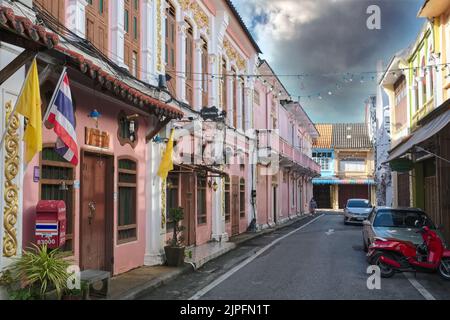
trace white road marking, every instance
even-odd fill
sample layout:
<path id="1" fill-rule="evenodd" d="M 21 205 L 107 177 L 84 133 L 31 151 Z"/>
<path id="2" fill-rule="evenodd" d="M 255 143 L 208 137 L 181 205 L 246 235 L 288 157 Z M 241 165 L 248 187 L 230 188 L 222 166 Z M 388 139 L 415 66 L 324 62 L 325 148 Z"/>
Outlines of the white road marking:
<path id="1" fill-rule="evenodd" d="M 418 292 L 427 300 L 436 300 L 436 298 L 427 290 L 409 273 L 404 273 L 404 275 Z"/>
<path id="2" fill-rule="evenodd" d="M 284 239 L 301 230 L 319 219 L 325 215 L 323 214 L 318 217 L 312 220 L 306 224 L 277 239 L 268 245 L 261 249 L 252 256 L 248 258 L 233 268 L 199 291 L 188 300 L 198 300 L 207 293 L 220 284 L 226 280 L 234 274 L 254 260 L 277 243 Z"/>
<path id="3" fill-rule="evenodd" d="M 333 234 L 334 234 L 335 230 L 333 229 L 328 229 L 330 230 L 326 232 L 326 235 L 329 236 Z"/>

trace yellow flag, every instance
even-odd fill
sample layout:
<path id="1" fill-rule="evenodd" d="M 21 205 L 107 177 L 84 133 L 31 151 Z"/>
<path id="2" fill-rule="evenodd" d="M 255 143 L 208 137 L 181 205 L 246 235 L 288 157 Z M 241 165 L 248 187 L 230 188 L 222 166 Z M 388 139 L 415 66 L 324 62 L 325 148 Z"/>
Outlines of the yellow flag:
<path id="1" fill-rule="evenodd" d="M 24 134 L 25 150 L 25 160 L 27 164 L 33 159 L 34 155 L 42 150 L 42 128 L 41 105 L 40 90 L 37 65 L 36 59 L 34 59 L 25 81 L 22 92 L 17 103 L 16 112 L 24 116 L 27 120 L 26 130 Z"/>
<path id="2" fill-rule="evenodd" d="M 173 154 L 174 134 L 174 130 L 172 130 L 170 138 L 168 142 L 167 147 L 163 156 L 161 160 L 161 163 L 158 172 L 158 174 L 164 181 L 167 177 L 169 172 L 174 169 L 173 164 Z"/>

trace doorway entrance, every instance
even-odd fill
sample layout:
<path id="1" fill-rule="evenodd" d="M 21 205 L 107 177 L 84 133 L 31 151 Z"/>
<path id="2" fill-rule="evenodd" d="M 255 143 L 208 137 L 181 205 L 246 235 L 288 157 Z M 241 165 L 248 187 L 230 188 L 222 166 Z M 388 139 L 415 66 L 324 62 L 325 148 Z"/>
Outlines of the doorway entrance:
<path id="1" fill-rule="evenodd" d="M 239 233 L 240 221 L 240 206 L 239 197 L 240 187 L 239 183 L 240 181 L 238 176 L 233 176 L 232 179 L 232 236 L 238 235 Z"/>
<path id="2" fill-rule="evenodd" d="M 81 170 L 80 225 L 80 265 L 82 270 L 88 269 L 109 271 L 113 271 L 113 211 L 113 192 L 114 170 L 113 168 L 114 156 L 85 152 L 82 153 Z"/>
<path id="3" fill-rule="evenodd" d="M 277 187 L 275 186 L 273 186 L 273 198 L 272 207 L 273 219 L 274 223 L 277 223 L 277 200 L 278 202 L 277 193 Z"/>
<path id="4" fill-rule="evenodd" d="M 196 244 L 196 228 L 195 205 L 195 200 L 194 195 L 196 183 L 194 174 L 187 173 L 183 173 L 180 175 L 181 179 L 181 192 L 182 206 L 184 210 L 185 217 L 182 223 L 184 228 L 183 235 L 186 246 L 192 246 Z"/>

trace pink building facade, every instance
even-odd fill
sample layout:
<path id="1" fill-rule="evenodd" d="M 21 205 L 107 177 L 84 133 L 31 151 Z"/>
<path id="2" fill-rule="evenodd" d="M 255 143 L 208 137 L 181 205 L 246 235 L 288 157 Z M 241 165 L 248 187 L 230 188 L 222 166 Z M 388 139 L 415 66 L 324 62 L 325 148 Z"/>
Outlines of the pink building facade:
<path id="1" fill-rule="evenodd" d="M 173 227 L 167 213 L 171 208 L 182 207 L 185 213 L 183 239 L 187 247 L 199 246 L 212 241 L 223 242 L 248 230 L 259 230 L 307 212 L 312 193 L 311 178 L 319 174 L 320 168 L 311 158 L 311 143 L 318 133 L 299 103 L 291 101 L 288 93 L 267 62 L 259 60 L 260 50 L 231 2 L 227 0 L 178 0 L 102 1 L 66 0 L 62 1 L 28 0 L 29 8 L 0 2 L 14 12 L 12 17 L 24 15 L 33 22 L 37 13 L 44 13 L 55 18 L 44 20 L 44 25 L 57 39 L 47 52 L 38 54 L 38 60 L 44 113 L 63 66 L 67 67 L 73 97 L 80 163 L 73 167 L 54 153 L 56 135 L 44 127 L 44 150 L 23 170 L 18 199 L 20 211 L 16 225 L 18 246 L 15 255 L 33 242 L 37 203 L 41 200 L 64 200 L 67 206 L 68 226 L 68 240 L 63 251 L 83 269 L 103 269 L 116 275 L 144 265 L 159 265 L 165 262 L 164 247 L 171 236 Z M 175 134 L 174 169 L 164 181 L 157 173 L 171 130 Z M 15 99 L 21 87 L 7 81 L 1 89 L 14 92 L 10 99 Z M 1 64 L 7 66 L 23 49 L 17 48 L 17 52 Z M 76 38 L 89 40 L 89 48 L 83 47 Z M 22 31 L 22 37 L 30 42 L 30 32 Z M 213 122 L 207 118 L 208 111 L 213 113 Z M 25 69 L 19 77 L 24 78 Z"/>

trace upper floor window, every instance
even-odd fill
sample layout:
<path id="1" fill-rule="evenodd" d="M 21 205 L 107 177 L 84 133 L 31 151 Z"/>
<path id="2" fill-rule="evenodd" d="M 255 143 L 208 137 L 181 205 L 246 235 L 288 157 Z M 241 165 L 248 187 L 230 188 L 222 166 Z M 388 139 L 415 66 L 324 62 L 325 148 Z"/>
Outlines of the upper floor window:
<path id="1" fill-rule="evenodd" d="M 254 102 L 256 105 L 260 105 L 260 95 L 259 91 L 255 89 L 254 92 Z"/>
<path id="2" fill-rule="evenodd" d="M 245 130 L 246 128 L 246 112 L 245 93 L 245 81 L 243 77 L 241 75 L 240 79 L 241 93 L 241 122 L 242 120 L 241 126 L 242 130 Z"/>
<path id="3" fill-rule="evenodd" d="M 201 61 L 202 65 L 202 106 L 204 107 L 208 107 L 208 85 L 209 77 L 208 56 L 208 45 L 207 41 L 202 38 L 202 57 Z"/>
<path id="4" fill-rule="evenodd" d="M 42 9 L 47 13 L 51 15 L 57 19 L 62 23 L 64 24 L 65 22 L 65 5 L 64 1 L 44 0 L 35 0 L 33 1 L 39 9 Z"/>
<path id="5" fill-rule="evenodd" d="M 108 50 L 109 46 L 108 34 L 109 12 L 108 6 L 109 2 L 104 0 L 89 0 L 86 9 L 86 38 L 95 46 L 101 51 L 107 55 Z M 53 2 L 64 3 L 64 1 L 52 1 Z"/>
<path id="6" fill-rule="evenodd" d="M 425 104 L 427 101 L 427 78 L 426 73 L 427 71 L 425 67 L 426 66 L 425 57 L 422 58 L 421 69 L 421 82 L 420 80 L 422 91 L 422 104 Z M 421 107 L 421 106 L 422 105 L 418 106 Z"/>
<path id="7" fill-rule="evenodd" d="M 167 83 L 169 91 L 172 95 L 176 95 L 176 73 L 177 69 L 176 60 L 176 13 L 175 8 L 171 2 L 167 2 L 166 16 L 165 35 L 165 52 L 166 72 L 170 78 Z"/>
<path id="8" fill-rule="evenodd" d="M 366 170 L 366 165 L 365 160 L 361 159 L 345 159 L 340 161 L 340 171 L 343 172 L 365 172 Z"/>
<path id="9" fill-rule="evenodd" d="M 227 76 L 227 63 L 225 59 L 222 59 L 221 78 L 221 97 L 222 110 L 225 110 L 223 111 L 228 112 L 227 101 L 228 85 Z"/>
<path id="10" fill-rule="evenodd" d="M 193 27 L 187 22 L 188 26 L 186 34 L 186 50 L 185 54 L 186 68 L 186 99 L 190 106 L 193 107 L 193 78 L 194 50 Z"/>
<path id="11" fill-rule="evenodd" d="M 331 170 L 332 154 L 331 152 L 313 152 L 312 155 L 313 159 L 320 165 L 322 170 L 325 171 Z"/>
<path id="12" fill-rule="evenodd" d="M 124 27 L 125 31 L 124 54 L 124 62 L 128 67 L 131 74 L 135 77 L 139 77 L 139 61 L 140 43 L 139 39 L 140 29 L 140 14 L 139 1 L 133 0 L 125 0 Z"/>
<path id="13" fill-rule="evenodd" d="M 238 120 L 237 122 L 238 116 L 238 92 L 239 84 L 235 68 L 232 68 L 231 71 L 233 83 L 233 120 L 232 124 L 234 128 L 237 128 L 238 126 Z"/>

